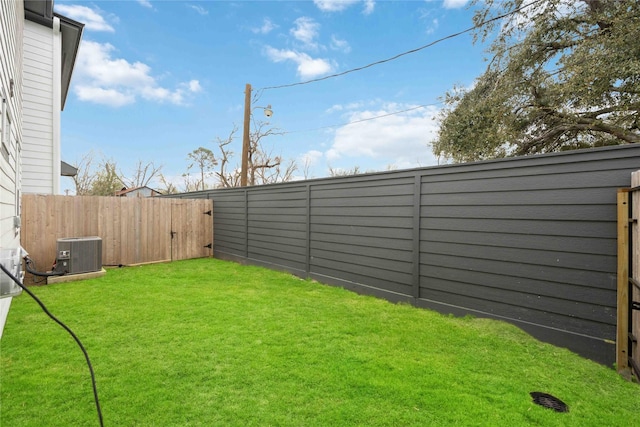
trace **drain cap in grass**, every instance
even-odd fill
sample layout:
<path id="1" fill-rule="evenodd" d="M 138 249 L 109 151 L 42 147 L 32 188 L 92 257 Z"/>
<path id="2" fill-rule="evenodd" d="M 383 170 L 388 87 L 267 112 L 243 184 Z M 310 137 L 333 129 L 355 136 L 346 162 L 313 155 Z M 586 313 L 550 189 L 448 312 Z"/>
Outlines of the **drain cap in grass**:
<path id="1" fill-rule="evenodd" d="M 549 394 L 535 391 L 530 393 L 531 397 L 533 398 L 533 402 L 537 404 L 546 408 L 552 409 L 557 412 L 569 412 L 569 408 L 564 402 L 557 398 Z"/>

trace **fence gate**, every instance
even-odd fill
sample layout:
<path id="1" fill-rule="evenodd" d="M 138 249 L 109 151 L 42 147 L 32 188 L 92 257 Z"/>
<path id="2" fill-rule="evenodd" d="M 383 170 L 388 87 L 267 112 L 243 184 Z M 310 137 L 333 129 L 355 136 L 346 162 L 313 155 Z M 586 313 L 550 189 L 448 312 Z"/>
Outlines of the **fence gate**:
<path id="1" fill-rule="evenodd" d="M 640 380 L 640 346 L 638 342 L 640 338 L 640 227 L 638 223 L 640 216 L 640 171 L 632 173 L 631 188 L 619 190 L 618 195 L 618 239 L 617 322 L 616 359 L 618 372 L 624 375 L 633 375 Z"/>
<path id="2" fill-rule="evenodd" d="M 212 201 L 204 199 L 200 200 L 185 200 L 184 203 L 176 202 L 175 198 L 171 208 L 171 261 L 211 256 L 213 251 L 213 232 Z"/>

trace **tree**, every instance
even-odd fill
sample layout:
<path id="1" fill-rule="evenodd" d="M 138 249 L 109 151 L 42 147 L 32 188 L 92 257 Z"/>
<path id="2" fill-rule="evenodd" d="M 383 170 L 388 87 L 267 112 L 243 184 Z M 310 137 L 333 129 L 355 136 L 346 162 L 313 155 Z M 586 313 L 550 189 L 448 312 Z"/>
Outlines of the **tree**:
<path id="1" fill-rule="evenodd" d="M 179 192 L 177 186 L 161 173 L 159 173 L 159 184 L 162 186 L 157 190 L 161 193 L 166 195 L 167 194 L 176 194 Z"/>
<path id="2" fill-rule="evenodd" d="M 291 160 L 285 165 L 282 164 L 282 156 L 273 156 L 272 152 L 267 152 L 262 145 L 262 139 L 269 136 L 283 134 L 278 128 L 267 128 L 269 122 L 259 121 L 254 121 L 254 127 L 250 134 L 250 143 L 248 167 L 248 185 L 260 185 L 273 183 L 290 181 L 297 167 L 295 161 Z"/>
<path id="3" fill-rule="evenodd" d="M 200 178 L 196 183 L 195 190 L 199 189 L 204 190 L 206 189 L 206 178 L 212 175 L 212 170 L 218 163 L 212 151 L 204 147 L 200 147 L 188 154 L 188 157 L 191 161 L 188 167 L 188 171 L 195 166 L 199 170 Z"/>
<path id="4" fill-rule="evenodd" d="M 91 186 L 90 195 L 99 196 L 113 196 L 118 191 L 122 189 L 124 185 L 117 171 L 117 166 L 114 160 L 103 160 L 95 176 Z"/>
<path id="5" fill-rule="evenodd" d="M 155 178 L 161 176 L 161 172 L 162 166 L 155 166 L 154 161 L 144 164 L 140 159 L 129 179 L 121 172 L 115 172 L 118 169 L 115 161 L 106 159 L 104 155 L 100 154 L 101 159 L 98 164 L 97 171 L 94 167 L 96 155 L 94 151 L 90 151 L 82 156 L 80 160 L 75 163 L 77 172 L 73 179 L 75 186 L 75 195 L 97 195 L 110 196 L 124 187 L 131 188 L 146 186 Z"/>
<path id="6" fill-rule="evenodd" d="M 362 172 L 359 166 L 355 166 L 351 169 L 334 168 L 330 166 L 329 167 L 329 176 L 332 177 L 336 177 L 349 176 L 356 175 L 364 173 L 365 172 Z"/>
<path id="7" fill-rule="evenodd" d="M 81 196 L 90 194 L 94 179 L 94 172 L 92 169 L 92 165 L 94 161 L 95 154 L 92 150 L 82 156 L 82 158 L 73 165 L 77 170 L 76 175 L 72 177 L 75 185 L 75 194 Z"/>
<path id="8" fill-rule="evenodd" d="M 120 178 L 127 188 L 134 188 L 148 186 L 153 179 L 161 176 L 162 165 L 156 166 L 153 161 L 146 164 L 143 164 L 142 160 L 138 160 L 130 179 L 120 172 Z"/>
<path id="9" fill-rule="evenodd" d="M 275 156 L 272 152 L 265 149 L 262 143 L 263 138 L 270 136 L 283 134 L 276 128 L 269 128 L 269 123 L 261 121 L 255 121 L 250 136 L 250 143 L 248 155 L 248 185 L 260 185 L 290 181 L 298 167 L 293 159 L 283 163 L 282 156 Z M 218 179 L 218 185 L 225 188 L 230 187 L 237 187 L 241 185 L 241 171 L 239 166 L 232 167 L 230 163 L 235 153 L 229 148 L 235 138 L 238 128 L 235 124 L 227 139 L 217 138 L 217 144 L 220 152 L 219 159 L 219 167 L 215 174 Z"/>
<path id="10" fill-rule="evenodd" d="M 235 123 L 228 137 L 224 139 L 217 137 L 217 142 L 220 153 L 219 169 L 214 173 L 218 179 L 219 186 L 225 188 L 240 186 L 240 179 L 241 181 L 240 171 L 237 167 L 228 171 L 229 163 L 234 153 L 228 148 L 235 138 L 235 135 L 239 129 Z"/>
<path id="11" fill-rule="evenodd" d="M 188 173 L 183 173 L 181 177 L 182 177 L 182 181 L 181 192 L 187 192 L 198 191 L 202 189 L 201 180 L 195 179 Z"/>
<path id="12" fill-rule="evenodd" d="M 492 34 L 498 33 L 490 47 L 490 64 L 471 89 L 455 87 L 444 96 L 446 106 L 441 115 L 441 126 L 433 150 L 435 154 L 458 162 L 516 155 L 522 155 L 615 144 L 640 142 L 640 33 L 640 2 L 625 0 L 584 0 L 572 2 L 564 0 L 533 1 L 527 8 L 523 0 L 486 0 L 483 7 L 473 17 L 478 28 L 475 39 L 484 41 Z M 501 21 L 478 25 L 500 14 L 513 12 Z"/>

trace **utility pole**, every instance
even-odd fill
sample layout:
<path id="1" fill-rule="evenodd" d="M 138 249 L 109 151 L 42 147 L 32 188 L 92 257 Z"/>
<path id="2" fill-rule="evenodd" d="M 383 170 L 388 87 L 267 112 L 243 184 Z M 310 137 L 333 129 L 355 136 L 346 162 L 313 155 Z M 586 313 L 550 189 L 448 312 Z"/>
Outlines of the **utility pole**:
<path id="1" fill-rule="evenodd" d="M 250 127 L 251 105 L 251 85 L 246 83 L 245 95 L 243 131 L 243 145 L 242 149 L 241 172 L 241 186 L 243 187 L 247 186 L 247 182 L 250 145 Z"/>

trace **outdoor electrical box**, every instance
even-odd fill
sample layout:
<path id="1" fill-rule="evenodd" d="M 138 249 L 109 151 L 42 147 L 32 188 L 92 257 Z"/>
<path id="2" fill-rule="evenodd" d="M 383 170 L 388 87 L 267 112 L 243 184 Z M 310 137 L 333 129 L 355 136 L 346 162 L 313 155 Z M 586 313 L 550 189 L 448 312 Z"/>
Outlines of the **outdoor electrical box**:
<path id="1" fill-rule="evenodd" d="M 57 240 L 56 265 L 54 271 L 59 272 L 65 272 L 68 274 L 76 274 L 100 271 L 102 268 L 102 238 L 93 236 L 95 237 L 69 238 L 61 238 Z"/>
<path id="2" fill-rule="evenodd" d="M 15 249 L 4 249 L 0 250 L 0 261 L 5 268 L 10 271 L 12 275 L 13 275 L 22 282 L 24 277 L 24 274 L 22 270 L 21 253 L 20 247 Z M 2 271 L 0 271 L 0 298 L 5 298 L 19 295 L 22 292 L 22 288 L 17 285 L 11 278 Z"/>

